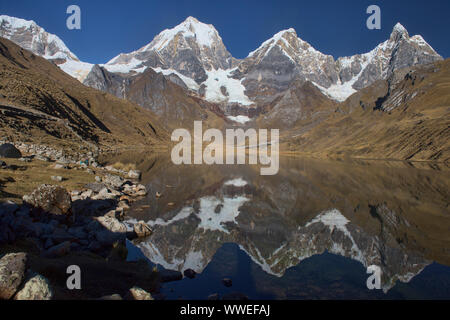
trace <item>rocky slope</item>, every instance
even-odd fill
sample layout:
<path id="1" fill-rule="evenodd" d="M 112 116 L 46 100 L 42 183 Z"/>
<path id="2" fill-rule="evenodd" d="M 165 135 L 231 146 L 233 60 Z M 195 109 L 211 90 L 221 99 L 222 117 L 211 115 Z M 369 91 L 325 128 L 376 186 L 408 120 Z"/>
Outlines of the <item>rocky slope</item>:
<path id="1" fill-rule="evenodd" d="M 168 76 L 156 72 L 150 68 L 141 73 L 133 75 L 118 74 L 109 72 L 106 68 L 95 65 L 83 83 L 87 85 L 100 90 L 108 92 L 118 97 L 129 100 L 155 113 L 158 117 L 161 125 L 171 129 L 182 128 L 192 128 L 194 120 L 202 120 L 205 126 L 211 126 L 217 128 L 224 128 L 225 124 L 224 116 L 222 111 L 214 105 L 197 97 L 186 94 L 186 87 L 181 79 L 175 74 Z"/>
<path id="2" fill-rule="evenodd" d="M 286 134 L 288 149 L 320 156 L 358 157 L 384 159 L 429 160 L 448 161 L 450 156 L 450 133 L 448 129 L 450 124 L 449 110 L 450 98 L 450 59 L 424 66 L 402 69 L 395 72 L 386 81 L 379 81 L 353 95 L 340 105 L 333 114 L 321 123 L 305 132 L 301 127 Z"/>

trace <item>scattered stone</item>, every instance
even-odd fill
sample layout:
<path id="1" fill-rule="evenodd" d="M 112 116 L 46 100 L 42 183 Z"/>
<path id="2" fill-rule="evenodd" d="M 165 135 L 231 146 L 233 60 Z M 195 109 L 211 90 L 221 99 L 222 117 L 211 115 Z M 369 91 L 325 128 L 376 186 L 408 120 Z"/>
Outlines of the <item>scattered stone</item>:
<path id="1" fill-rule="evenodd" d="M 53 168 L 56 169 L 60 170 L 61 169 L 68 169 L 68 166 L 62 164 L 56 163 L 58 164 L 55 164 Z"/>
<path id="2" fill-rule="evenodd" d="M 92 197 L 93 195 L 93 190 L 88 190 L 84 192 L 79 196 L 83 199 L 87 199 Z"/>
<path id="3" fill-rule="evenodd" d="M 231 287 L 232 285 L 232 280 L 229 278 L 224 278 L 222 281 L 223 285 L 226 287 Z"/>
<path id="4" fill-rule="evenodd" d="M 97 200 L 108 200 L 108 199 L 112 200 L 116 199 L 116 195 L 109 190 L 109 189 L 105 187 L 101 190 L 100 191 L 96 196 L 92 197 L 92 199 Z"/>
<path id="5" fill-rule="evenodd" d="M 152 230 L 144 221 L 140 221 L 134 225 L 133 228 L 138 238 L 144 238 L 149 236 L 152 234 Z"/>
<path id="6" fill-rule="evenodd" d="M 13 145 L 9 143 L 5 143 L 0 146 L 0 157 L 5 158 L 14 158 L 18 159 L 22 157 L 22 155 L 20 151 Z"/>
<path id="7" fill-rule="evenodd" d="M 141 288 L 135 286 L 129 290 L 125 296 L 125 299 L 128 300 L 141 300 L 139 301 L 148 300 L 154 300 L 151 294 Z"/>
<path id="8" fill-rule="evenodd" d="M 35 159 L 38 160 L 46 162 L 49 162 L 50 160 L 50 158 L 42 155 L 37 155 L 36 154 Z"/>
<path id="9" fill-rule="evenodd" d="M 98 193 L 103 189 L 107 187 L 104 184 L 100 183 L 88 183 L 90 184 L 86 184 L 85 187 L 86 189 L 91 190 L 96 193 Z"/>
<path id="10" fill-rule="evenodd" d="M 6 162 L 2 161 L 0 161 L 0 166 L 2 169 L 6 169 L 7 167 L 7 166 Z"/>
<path id="11" fill-rule="evenodd" d="M 104 217 L 99 217 L 94 219 L 97 221 L 105 228 L 109 231 L 115 233 L 126 233 L 127 229 L 125 225 L 115 218 L 109 217 Z"/>
<path id="12" fill-rule="evenodd" d="M 46 212 L 51 213 L 57 215 L 66 215 L 70 214 L 71 208 L 72 203 L 70 194 L 62 187 L 44 184 L 30 194 L 23 197 L 23 201 L 35 207 L 40 208 Z"/>
<path id="13" fill-rule="evenodd" d="M 155 196 L 157 197 L 155 198 L 159 198 L 163 195 L 160 194 L 162 193 L 156 192 Z"/>
<path id="14" fill-rule="evenodd" d="M 13 253 L 3 256 L 0 260 L 0 299 L 7 300 L 13 297 L 17 291 L 24 278 L 26 266 L 27 257 L 26 253 Z"/>
<path id="15" fill-rule="evenodd" d="M 18 292 L 16 296 L 15 295 L 15 300 L 51 300 L 53 297 L 53 293 L 50 286 L 48 279 L 38 274 L 33 275 L 25 284 L 24 288 Z"/>
<path id="16" fill-rule="evenodd" d="M 21 157 L 23 158 L 19 158 L 18 160 L 23 162 L 27 162 L 28 163 L 32 161 L 33 160 L 27 157 Z"/>
<path id="17" fill-rule="evenodd" d="M 186 269 L 184 272 L 184 276 L 190 279 L 194 279 L 197 273 L 194 270 L 190 269 Z"/>
<path id="18" fill-rule="evenodd" d="M 95 176 L 95 181 L 99 183 L 102 182 L 102 178 L 99 176 Z"/>
<path id="19" fill-rule="evenodd" d="M 51 179 L 58 182 L 62 182 L 64 179 L 63 177 L 59 176 L 51 176 Z"/>
<path id="20" fill-rule="evenodd" d="M 128 173 L 128 177 L 132 179 L 140 179 L 142 174 L 141 173 L 140 171 L 136 170 L 130 170 Z"/>
<path id="21" fill-rule="evenodd" d="M 103 182 L 106 184 L 111 186 L 112 188 L 117 189 L 121 187 L 124 183 L 124 179 L 122 177 L 114 175 L 106 174 L 103 180 Z"/>

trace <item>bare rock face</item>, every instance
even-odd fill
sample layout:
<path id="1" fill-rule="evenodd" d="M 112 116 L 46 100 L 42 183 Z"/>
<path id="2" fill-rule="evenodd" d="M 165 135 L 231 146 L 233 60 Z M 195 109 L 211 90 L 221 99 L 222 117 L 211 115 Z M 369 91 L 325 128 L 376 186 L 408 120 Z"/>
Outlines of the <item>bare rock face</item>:
<path id="1" fill-rule="evenodd" d="M 53 292 L 50 287 L 49 280 L 39 274 L 35 274 L 26 282 L 22 290 L 19 291 L 15 297 L 15 300 L 51 300 L 53 297 Z"/>
<path id="2" fill-rule="evenodd" d="M 294 80 L 308 80 L 319 84 L 327 88 L 338 81 L 338 75 L 333 57 L 322 53 L 316 50 L 308 43 L 299 38 L 294 29 L 288 29 L 275 34 L 272 38 L 266 41 L 256 50 L 250 53 L 248 57 L 242 61 L 233 75 L 239 79 L 244 79 L 243 83 L 247 89 L 247 93 L 250 97 L 255 99 L 260 97 L 261 92 L 277 93 L 286 90 Z"/>
<path id="3" fill-rule="evenodd" d="M 59 186 L 48 185 L 44 184 L 34 191 L 29 195 L 25 195 L 23 200 L 27 203 L 35 207 L 40 208 L 46 212 L 57 215 L 66 215 L 70 214 L 72 205 L 71 198 L 70 194 L 63 188 Z"/>
<path id="4" fill-rule="evenodd" d="M 13 297 L 17 291 L 23 280 L 26 267 L 26 263 L 27 259 L 26 253 L 12 253 L 4 256 L 0 259 L 0 299 L 7 300 Z"/>
<path id="5" fill-rule="evenodd" d="M 113 233 L 126 233 L 127 229 L 125 225 L 118 220 L 112 217 L 104 216 L 103 217 L 99 217 L 95 219 L 107 230 Z"/>

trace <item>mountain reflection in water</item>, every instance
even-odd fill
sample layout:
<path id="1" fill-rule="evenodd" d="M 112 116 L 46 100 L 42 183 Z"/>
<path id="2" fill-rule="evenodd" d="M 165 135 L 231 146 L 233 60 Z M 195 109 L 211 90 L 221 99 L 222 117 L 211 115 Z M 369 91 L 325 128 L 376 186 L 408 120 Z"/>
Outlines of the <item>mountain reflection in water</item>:
<path id="1" fill-rule="evenodd" d="M 436 296 L 450 298 L 450 277 L 447 268 L 450 264 L 449 168 L 444 164 L 368 161 L 323 161 L 286 157 L 280 158 L 280 173 L 275 176 L 260 176 L 258 166 L 174 166 L 169 159 L 149 159 L 144 155 L 137 163 L 149 191 L 149 196 L 135 204 L 129 214 L 129 223 L 141 220 L 148 222 L 155 229 L 151 237 L 134 243 L 150 261 L 167 269 L 181 271 L 192 269 L 199 273 L 198 280 L 214 277 L 208 267 L 213 259 L 221 261 L 227 250 L 234 252 L 229 259 L 250 259 L 253 266 L 240 275 L 242 279 L 252 278 L 253 288 L 257 282 L 260 289 L 243 292 L 253 298 L 351 298 L 360 296 L 351 294 L 346 282 L 357 281 L 364 298 L 370 297 L 366 288 L 366 266 L 376 265 L 382 268 L 382 287 L 385 294 L 399 282 L 408 283 L 430 264 L 444 269 L 444 279 L 437 279 L 441 286 Z M 300 294 L 292 287 L 314 286 L 314 282 L 320 283 L 339 264 L 336 255 L 342 257 L 350 270 L 357 269 L 358 280 L 344 280 L 348 276 L 342 275 L 332 281 L 338 295 Z M 292 272 L 310 264 L 313 260 L 316 271 L 314 278 L 291 277 Z M 183 288 L 184 298 L 207 298 L 189 294 L 189 288 Z M 214 287 L 220 287 L 220 283 L 213 283 L 208 290 L 214 294 Z M 288 277 L 295 279 L 287 284 L 283 279 Z M 128 157 L 123 155 L 116 159 L 123 161 Z M 171 287 L 183 286 L 183 280 Z M 160 198 L 154 197 L 157 192 L 162 193 Z M 226 260 L 222 266 L 233 262 Z M 133 155 L 133 162 L 140 158 Z"/>

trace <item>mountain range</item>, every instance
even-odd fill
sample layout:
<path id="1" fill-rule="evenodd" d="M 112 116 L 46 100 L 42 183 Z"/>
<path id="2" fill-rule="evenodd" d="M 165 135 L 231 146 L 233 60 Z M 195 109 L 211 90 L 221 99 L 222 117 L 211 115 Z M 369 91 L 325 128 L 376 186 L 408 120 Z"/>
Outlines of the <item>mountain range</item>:
<path id="1" fill-rule="evenodd" d="M 190 17 L 173 28 L 164 30 L 145 46 L 133 52 L 120 54 L 104 64 L 96 65 L 80 61 L 57 36 L 48 33 L 34 22 L 0 15 L 0 36 L 9 39 L 25 49 L 45 58 L 85 85 L 129 101 L 151 111 L 164 128 L 192 127 L 193 120 L 203 120 L 209 127 L 250 126 L 283 128 L 282 140 L 287 150 L 295 152 L 324 153 L 328 155 L 421 160 L 448 160 L 448 93 L 446 72 L 449 64 L 419 35 L 411 36 L 400 23 L 395 25 L 389 38 L 367 53 L 335 59 L 331 56 L 320 52 L 299 37 L 293 28 L 280 31 L 243 59 L 237 59 L 228 51 L 215 27 Z"/>

